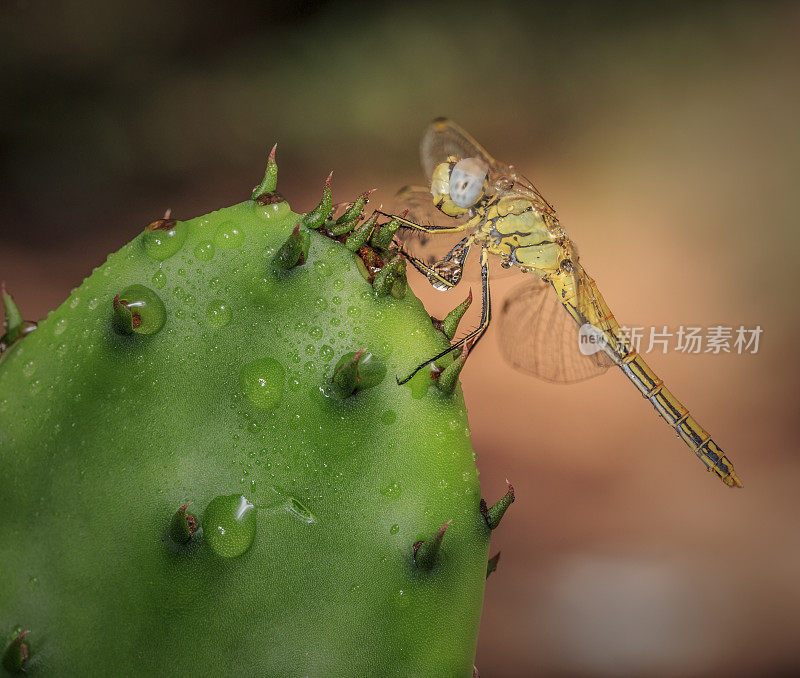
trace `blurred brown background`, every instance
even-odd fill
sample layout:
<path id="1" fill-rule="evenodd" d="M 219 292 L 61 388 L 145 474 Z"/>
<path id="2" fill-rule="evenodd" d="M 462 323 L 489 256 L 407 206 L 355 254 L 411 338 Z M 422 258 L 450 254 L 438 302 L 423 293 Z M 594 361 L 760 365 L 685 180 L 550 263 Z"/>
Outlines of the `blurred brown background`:
<path id="1" fill-rule="evenodd" d="M 185 218 L 245 199 L 262 173 L 267 149 L 279 139 L 280 188 L 298 211 L 310 208 L 329 169 L 335 169 L 335 197 L 343 201 L 374 185 L 385 202 L 401 184 L 418 181 L 417 139 L 430 118 L 445 114 L 461 122 L 499 158 L 519 165 L 552 201 L 621 323 L 632 325 L 761 325 L 764 331 L 758 355 L 650 355 L 651 363 L 733 458 L 746 488 L 732 492 L 707 473 L 619 373 L 570 387 L 553 386 L 514 372 L 500 360 L 496 327 L 472 357 L 463 379 L 486 497 L 500 496 L 505 476 L 516 484 L 519 499 L 492 540 L 504 557 L 488 584 L 477 662 L 483 676 L 800 676 L 800 569 L 797 351 L 800 145 L 799 3 L 549 3 L 407 2 L 391 7 L 308 2 L 46 2 L 3 2 L 0 19 L 0 271 L 28 318 L 44 317 L 89 271 L 167 207 Z M 451 308 L 466 290 L 437 294 L 416 277 L 411 283 L 435 312 Z M 498 301 L 512 283 L 502 279 L 495 287 Z"/>

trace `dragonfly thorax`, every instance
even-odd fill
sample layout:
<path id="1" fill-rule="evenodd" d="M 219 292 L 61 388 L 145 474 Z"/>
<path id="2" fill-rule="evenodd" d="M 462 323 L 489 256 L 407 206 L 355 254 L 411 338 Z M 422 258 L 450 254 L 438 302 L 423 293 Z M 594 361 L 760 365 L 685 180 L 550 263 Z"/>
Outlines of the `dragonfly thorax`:
<path id="1" fill-rule="evenodd" d="M 492 253 L 501 257 L 503 265 L 509 266 L 514 265 L 528 271 L 533 270 L 545 277 L 557 271 L 564 260 L 569 259 L 570 253 L 566 236 L 560 227 L 553 228 L 531 202 L 525 198 L 511 195 L 490 201 L 484 208 L 484 218 L 476 238 Z"/>

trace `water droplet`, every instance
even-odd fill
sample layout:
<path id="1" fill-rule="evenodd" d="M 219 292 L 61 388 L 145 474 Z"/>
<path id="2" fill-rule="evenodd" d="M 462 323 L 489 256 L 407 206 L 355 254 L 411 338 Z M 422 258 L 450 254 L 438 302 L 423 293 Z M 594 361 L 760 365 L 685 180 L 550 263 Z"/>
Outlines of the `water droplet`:
<path id="1" fill-rule="evenodd" d="M 334 356 L 333 348 L 327 345 L 323 345 L 319 350 L 320 358 L 325 362 L 331 361 Z"/>
<path id="2" fill-rule="evenodd" d="M 202 241 L 195 247 L 194 252 L 195 257 L 199 260 L 204 261 L 210 260 L 214 257 L 215 249 L 214 243 L 210 241 Z"/>
<path id="3" fill-rule="evenodd" d="M 397 418 L 397 413 L 391 410 L 387 410 L 381 415 L 381 419 L 382 423 L 388 426 L 394 424 Z"/>
<path id="4" fill-rule="evenodd" d="M 217 246 L 223 249 L 234 249 L 240 247 L 244 241 L 244 235 L 240 229 L 232 221 L 224 221 L 217 228 L 214 239 Z"/>
<path id="5" fill-rule="evenodd" d="M 185 224 L 176 222 L 172 227 L 166 230 L 160 229 L 149 230 L 144 233 L 142 237 L 143 246 L 148 256 L 158 261 L 166 260 L 178 252 L 184 244 L 188 230 Z"/>
<path id="6" fill-rule="evenodd" d="M 413 378 L 408 381 L 405 385 L 410 388 L 414 399 L 422 399 L 427 393 L 429 388 L 434 382 L 430 371 L 427 367 L 420 370 Z"/>
<path id="7" fill-rule="evenodd" d="M 98 297 L 94 297 L 89 300 L 88 305 L 89 310 L 94 310 L 99 305 L 99 301 L 100 301 Z"/>
<path id="8" fill-rule="evenodd" d="M 249 302 L 257 306 L 261 306 L 270 302 L 275 295 L 274 293 L 275 281 L 270 278 L 260 277 L 253 281 L 247 294 Z"/>
<path id="9" fill-rule="evenodd" d="M 316 522 L 314 517 L 306 506 L 298 500 L 293 497 L 290 497 L 284 507 L 286 511 L 306 524 L 312 524 Z"/>
<path id="10" fill-rule="evenodd" d="M 232 316 L 232 312 L 228 303 L 222 300 L 216 299 L 209 302 L 206 309 L 206 318 L 209 324 L 215 327 L 225 327 L 231 320 Z"/>
<path id="11" fill-rule="evenodd" d="M 255 202 L 257 211 L 261 213 L 265 219 L 276 219 L 281 218 L 290 212 L 290 207 L 286 201 L 283 201 L 264 206 L 260 206 Z"/>
<path id="12" fill-rule="evenodd" d="M 282 400 L 286 375 L 284 368 L 279 362 L 271 358 L 261 358 L 246 364 L 242 369 L 239 376 L 240 382 L 245 394 L 254 406 L 263 409 L 275 409 Z"/>
<path id="13" fill-rule="evenodd" d="M 31 360 L 23 364 L 22 371 L 25 376 L 31 376 L 35 372 L 36 368 L 36 364 L 34 360 Z"/>
<path id="14" fill-rule="evenodd" d="M 389 532 L 391 533 L 389 534 L 395 535 L 399 533 L 399 525 L 397 524 L 393 524 L 390 528 Z"/>
<path id="15" fill-rule="evenodd" d="M 162 270 L 157 270 L 153 275 L 151 279 L 153 286 L 157 289 L 162 289 L 166 283 L 166 276 Z"/>
<path id="16" fill-rule="evenodd" d="M 361 308 L 356 306 L 350 306 L 347 310 L 348 316 L 352 318 L 357 318 L 361 316 Z"/>
<path id="17" fill-rule="evenodd" d="M 55 325 L 54 332 L 55 335 L 59 335 L 65 331 L 67 324 L 67 319 L 63 318 L 58 321 Z"/>
<path id="18" fill-rule="evenodd" d="M 256 509 L 244 496 L 236 494 L 218 496 L 212 500 L 206 509 L 202 519 L 203 533 L 206 541 L 212 550 L 221 557 L 232 558 L 240 556 L 248 550 L 254 541 L 256 526 Z"/>
<path id="19" fill-rule="evenodd" d="M 118 294 L 118 301 L 114 305 L 115 323 L 119 331 L 128 334 L 133 333 L 147 335 L 157 333 L 163 326 L 166 319 L 166 311 L 163 301 L 154 291 L 142 285 L 136 284 L 127 287 Z"/>
<path id="20" fill-rule="evenodd" d="M 401 486 L 396 482 L 389 485 L 381 490 L 381 494 L 385 496 L 395 498 L 395 499 L 399 497 L 402 491 Z"/>
<path id="21" fill-rule="evenodd" d="M 396 599 L 396 603 L 399 608 L 404 608 L 408 607 L 410 600 L 409 596 L 407 592 L 403 590 L 399 590 Z"/>

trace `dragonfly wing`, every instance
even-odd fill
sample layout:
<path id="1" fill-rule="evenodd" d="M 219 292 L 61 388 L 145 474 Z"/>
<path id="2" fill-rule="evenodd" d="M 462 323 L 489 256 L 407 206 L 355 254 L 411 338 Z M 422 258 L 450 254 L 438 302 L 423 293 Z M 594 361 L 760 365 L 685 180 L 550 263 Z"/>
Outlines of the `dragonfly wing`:
<path id="1" fill-rule="evenodd" d="M 614 363 L 601 351 L 592 355 L 584 355 L 579 349 L 579 327 L 562 305 L 550 285 L 534 274 L 530 274 L 528 279 L 509 293 L 502 307 L 500 317 L 500 342 L 504 358 L 513 368 L 549 382 L 567 384 L 581 381 L 603 374 Z"/>
<path id="2" fill-rule="evenodd" d="M 421 163 L 427 179 L 431 179 L 435 167 L 452 156 L 460 159 L 473 157 L 482 159 L 489 166 L 497 164 L 487 151 L 462 128 L 452 121 L 445 118 L 436 118 L 428 127 L 423 135 L 420 147 Z"/>
<path id="3" fill-rule="evenodd" d="M 556 217 L 556 211 L 553 205 L 547 201 L 533 183 L 523 175 L 519 173 L 512 167 L 508 165 L 508 172 L 513 179 L 513 185 L 508 191 L 525 197 L 531 200 L 539 211 L 554 218 Z"/>
<path id="4" fill-rule="evenodd" d="M 421 141 L 421 161 L 426 177 L 430 180 L 435 167 L 453 157 L 460 159 L 467 158 L 479 158 L 489 166 L 489 194 L 516 194 L 531 200 L 539 211 L 555 218 L 555 209 L 541 194 L 531 181 L 516 171 L 515 167 L 496 161 L 469 133 L 452 121 L 442 117 L 433 121 L 426 130 Z"/>

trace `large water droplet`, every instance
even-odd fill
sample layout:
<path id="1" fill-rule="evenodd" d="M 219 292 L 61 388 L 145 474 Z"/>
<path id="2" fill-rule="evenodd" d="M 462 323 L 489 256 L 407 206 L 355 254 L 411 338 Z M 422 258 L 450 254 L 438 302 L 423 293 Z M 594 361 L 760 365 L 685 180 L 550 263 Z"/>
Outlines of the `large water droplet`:
<path id="1" fill-rule="evenodd" d="M 275 409 L 282 400 L 286 375 L 284 368 L 279 362 L 271 358 L 261 358 L 246 364 L 240 372 L 240 383 L 245 394 L 254 406 L 263 409 Z"/>
<path id="2" fill-rule="evenodd" d="M 413 378 L 404 384 L 411 389 L 412 397 L 415 399 L 422 399 L 427 393 L 429 388 L 434 382 L 429 368 L 425 367 L 418 372 Z"/>
<path id="3" fill-rule="evenodd" d="M 209 324 L 215 327 L 224 327 L 229 323 L 232 317 L 232 312 L 228 303 L 222 300 L 216 299 L 209 302 L 206 309 L 206 318 Z"/>
<path id="4" fill-rule="evenodd" d="M 178 222 L 165 222 L 172 226 L 165 229 L 157 228 L 153 230 L 148 230 L 143 234 L 142 239 L 145 251 L 150 257 L 158 261 L 162 261 L 167 259 L 177 253 L 183 245 L 186 239 L 188 229 L 185 224 Z"/>
<path id="5" fill-rule="evenodd" d="M 389 485 L 381 490 L 381 494 L 388 497 L 395 498 L 399 497 L 402 492 L 402 487 L 396 482 Z"/>
<path id="6" fill-rule="evenodd" d="M 215 250 L 215 246 L 213 242 L 209 241 L 202 241 L 194 248 L 194 255 L 198 260 L 205 261 L 211 260 L 214 256 Z"/>
<path id="7" fill-rule="evenodd" d="M 134 333 L 148 335 L 158 332 L 164 325 L 166 318 L 166 312 L 164 304 L 160 297 L 152 290 L 142 285 L 136 284 L 127 287 L 120 292 L 114 304 L 115 322 L 117 329 L 126 334 Z"/>
<path id="8" fill-rule="evenodd" d="M 244 235 L 238 226 L 230 221 L 223 221 L 217 228 L 214 239 L 217 246 L 223 249 L 235 249 L 242 245 L 244 241 Z"/>
<path id="9" fill-rule="evenodd" d="M 261 206 L 256 203 L 256 209 L 258 213 L 262 214 L 265 219 L 275 219 L 282 218 L 290 212 L 290 207 L 286 201 L 282 201 L 263 206 Z"/>
<path id="10" fill-rule="evenodd" d="M 232 558 L 240 556 L 248 550 L 254 541 L 256 526 L 256 509 L 244 496 L 236 494 L 218 496 L 211 501 L 204 513 L 202 523 L 205 540 L 213 551 L 221 557 Z"/>

